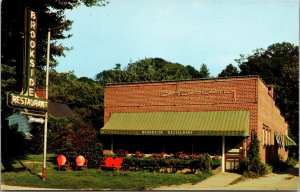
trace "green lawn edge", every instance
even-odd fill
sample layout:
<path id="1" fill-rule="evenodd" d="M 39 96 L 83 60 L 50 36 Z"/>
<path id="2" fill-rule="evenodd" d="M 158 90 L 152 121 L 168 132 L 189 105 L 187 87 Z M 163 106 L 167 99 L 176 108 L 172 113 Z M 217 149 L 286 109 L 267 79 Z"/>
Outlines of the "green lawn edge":
<path id="1" fill-rule="evenodd" d="M 44 188 L 68 189 L 81 190 L 103 190 L 107 189 L 116 190 L 142 190 L 155 188 L 160 186 L 179 185 L 189 183 L 194 184 L 204 180 L 213 175 L 213 173 L 211 172 L 199 174 L 171 174 L 154 172 L 140 171 L 100 171 L 97 169 L 89 168 L 87 171 L 83 170 L 77 171 L 73 170 L 67 171 L 58 171 L 55 162 L 55 155 L 49 154 L 47 157 L 47 171 L 46 182 L 41 181 L 41 176 L 43 156 L 41 155 L 28 155 L 26 159 L 22 160 L 17 160 L 12 164 L 13 170 L 4 170 L 1 174 L 1 183 L 7 185 L 20 186 Z"/>

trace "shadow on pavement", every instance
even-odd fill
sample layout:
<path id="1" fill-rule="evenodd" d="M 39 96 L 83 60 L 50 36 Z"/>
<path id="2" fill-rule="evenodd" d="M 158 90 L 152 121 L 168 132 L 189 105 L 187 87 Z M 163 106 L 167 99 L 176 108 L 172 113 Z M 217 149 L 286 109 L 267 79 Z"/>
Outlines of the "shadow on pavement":
<path id="1" fill-rule="evenodd" d="M 299 168 L 297 167 L 292 167 L 290 168 L 289 168 L 285 171 L 278 171 L 274 173 L 276 174 L 289 174 L 295 176 L 299 176 Z"/>

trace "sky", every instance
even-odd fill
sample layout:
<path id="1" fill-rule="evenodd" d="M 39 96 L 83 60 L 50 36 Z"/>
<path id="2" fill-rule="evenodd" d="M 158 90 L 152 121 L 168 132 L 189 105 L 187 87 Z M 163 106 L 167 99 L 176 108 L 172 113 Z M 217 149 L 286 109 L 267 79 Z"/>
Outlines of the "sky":
<path id="1" fill-rule="evenodd" d="M 74 71 L 76 76 L 94 78 L 100 72 L 114 68 L 119 63 L 124 68 L 130 63 L 146 58 L 161 58 L 171 62 L 192 66 L 199 70 L 202 63 L 206 64 L 212 76 L 216 76 L 229 64 L 238 65 L 234 60 L 240 58 L 240 54 L 251 55 L 255 49 L 262 48 L 266 49 L 270 45 L 275 43 L 288 42 L 299 46 L 299 0 L 109 0 L 109 4 L 104 7 L 89 7 L 81 6 L 66 12 L 66 17 L 74 21 L 71 30 L 65 34 L 74 34 L 71 38 L 61 41 L 64 46 L 73 47 L 67 52 L 65 57 L 56 58 L 60 65 L 55 69 L 59 72 Z"/>

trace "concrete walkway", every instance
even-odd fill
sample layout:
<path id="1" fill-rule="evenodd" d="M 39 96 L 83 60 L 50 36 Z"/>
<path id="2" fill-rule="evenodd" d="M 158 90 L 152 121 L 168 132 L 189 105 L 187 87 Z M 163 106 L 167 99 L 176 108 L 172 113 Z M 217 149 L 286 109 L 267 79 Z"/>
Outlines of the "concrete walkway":
<path id="1" fill-rule="evenodd" d="M 222 172 L 215 175 L 203 181 L 193 185 L 192 184 L 188 184 L 168 186 L 162 186 L 151 190 L 288 190 L 299 191 L 300 187 L 299 186 L 300 182 L 299 181 L 299 164 L 293 168 L 289 168 L 287 171 L 274 173 L 262 177 L 256 178 L 248 178 L 235 184 L 229 184 L 242 176 L 235 173 Z"/>
<path id="2" fill-rule="evenodd" d="M 18 191 L 29 190 L 35 190 L 40 191 L 49 190 L 53 191 L 51 190 L 65 190 L 67 189 L 62 189 L 46 188 L 42 188 L 28 187 L 14 186 L 6 185 L 2 185 L 1 183 L 1 191 L 10 190 Z"/>
<path id="3" fill-rule="evenodd" d="M 172 185 L 170 186 L 163 186 L 156 188 L 152 189 L 155 190 L 200 190 L 221 189 L 225 187 L 225 186 L 229 186 L 231 182 L 241 177 L 241 175 L 234 173 L 225 172 L 221 172 L 203 181 L 193 185 L 193 184 Z"/>

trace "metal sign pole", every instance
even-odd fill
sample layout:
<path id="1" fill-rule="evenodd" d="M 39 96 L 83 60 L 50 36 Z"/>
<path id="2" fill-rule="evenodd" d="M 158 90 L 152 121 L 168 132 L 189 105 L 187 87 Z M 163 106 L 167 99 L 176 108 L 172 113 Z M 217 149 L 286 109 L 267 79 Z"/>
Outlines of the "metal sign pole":
<path id="1" fill-rule="evenodd" d="M 47 134 L 48 116 L 48 108 L 45 114 L 44 134 L 44 151 L 43 162 L 42 177 L 42 181 L 46 182 L 46 163 L 47 145 Z M 48 37 L 47 52 L 47 56 L 46 73 L 46 99 L 48 102 L 48 93 L 49 75 L 49 70 L 50 52 L 50 40 L 51 32 L 49 27 L 48 32 Z"/>

